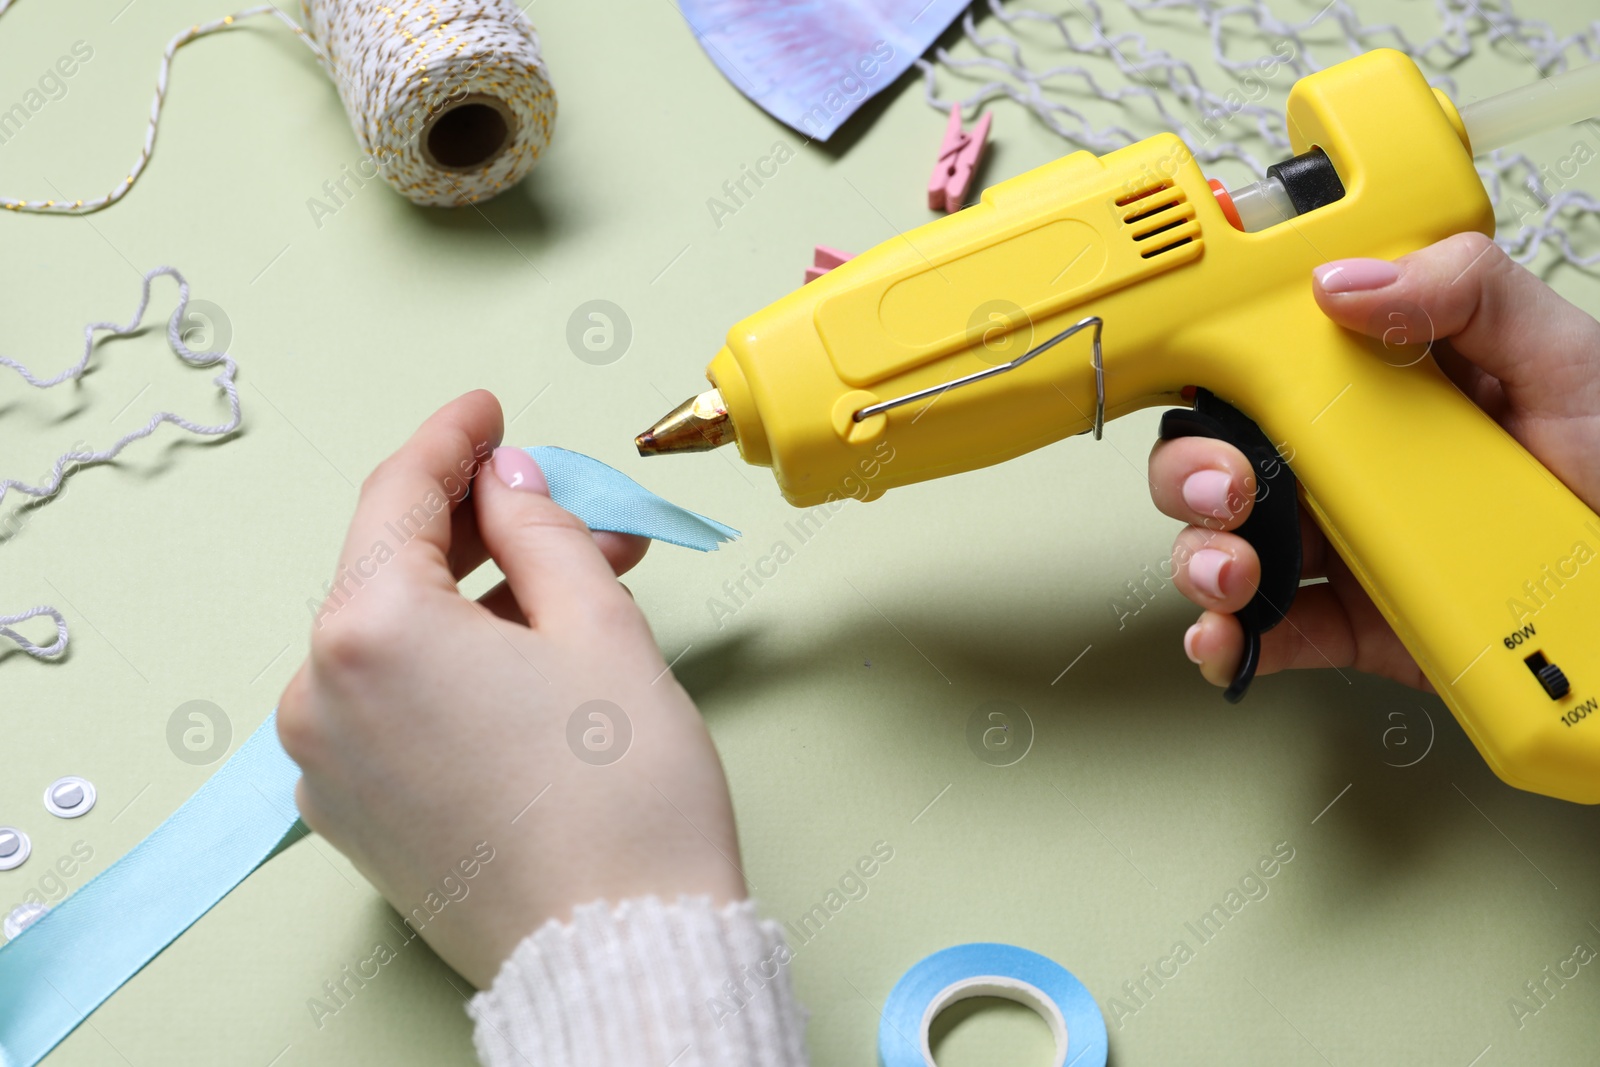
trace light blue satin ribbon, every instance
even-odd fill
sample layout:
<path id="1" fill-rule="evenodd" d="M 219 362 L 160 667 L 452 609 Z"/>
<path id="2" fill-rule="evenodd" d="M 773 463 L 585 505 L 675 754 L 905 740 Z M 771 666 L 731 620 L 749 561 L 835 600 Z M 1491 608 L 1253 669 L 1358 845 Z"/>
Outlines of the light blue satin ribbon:
<path id="1" fill-rule="evenodd" d="M 735 539 L 740 531 L 680 507 L 647 490 L 621 472 L 583 454 L 548 445 L 526 449 L 538 463 L 550 487 L 551 497 L 565 508 L 582 518 L 593 529 L 630 533 L 701 551 L 714 551 L 719 543 Z"/>
<path id="2" fill-rule="evenodd" d="M 279 746 L 273 715 L 246 742 L 187 802 L 130 852 L 0 949 L 0 1046 L 14 1067 L 34 1065 L 103 1001 L 252 872 L 290 833 L 305 833 L 298 821 L 293 791 L 300 772 Z"/>
<path id="3" fill-rule="evenodd" d="M 98 1006 L 281 847 L 308 832 L 298 818 L 293 792 L 300 772 L 278 744 L 274 712 L 190 799 L 131 851 L 4 946 L 0 946 L 0 1067 L 32 1067 Z M 581 454 L 550 446 L 528 449 L 546 475 L 552 498 L 594 528 L 631 533 L 709 552 L 739 532 L 668 502 L 614 469 Z"/>

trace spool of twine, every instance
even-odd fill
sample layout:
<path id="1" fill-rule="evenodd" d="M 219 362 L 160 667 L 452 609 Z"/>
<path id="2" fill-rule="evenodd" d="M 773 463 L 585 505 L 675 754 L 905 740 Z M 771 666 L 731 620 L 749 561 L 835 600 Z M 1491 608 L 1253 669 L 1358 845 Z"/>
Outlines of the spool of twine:
<path id="1" fill-rule="evenodd" d="M 520 180 L 532 168 L 549 141 L 557 104 L 532 26 L 512 0 L 456 0 L 390 5 L 374 0 L 305 0 L 306 27 L 325 54 L 324 67 L 332 73 L 361 146 L 394 188 L 416 204 L 459 205 L 490 197 Z"/>
<path id="2" fill-rule="evenodd" d="M 458 206 L 491 197 L 519 181 L 535 164 L 550 140 L 557 102 L 532 24 L 512 0 L 398 0 L 302 0 L 303 27 L 274 5 L 259 6 L 186 29 L 169 42 L 163 54 L 144 144 L 135 164 L 110 192 L 97 198 L 36 200 L 0 198 L 0 207 L 19 212 L 83 214 L 102 209 L 124 197 L 141 176 L 153 153 L 174 53 L 194 40 L 233 28 L 257 15 L 277 18 L 308 46 L 337 88 L 364 154 L 387 182 L 409 200 L 422 205 Z M 0 0 L 1 15 L 14 0 Z"/>

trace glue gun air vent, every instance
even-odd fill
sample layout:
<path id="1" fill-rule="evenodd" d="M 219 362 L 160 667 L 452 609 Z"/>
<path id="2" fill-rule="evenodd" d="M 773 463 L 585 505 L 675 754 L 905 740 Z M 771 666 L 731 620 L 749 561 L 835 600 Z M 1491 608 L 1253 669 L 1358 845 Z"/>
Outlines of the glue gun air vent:
<path id="1" fill-rule="evenodd" d="M 1122 218 L 1126 232 L 1136 246 L 1141 258 L 1149 259 L 1177 249 L 1200 238 L 1200 228 L 1195 219 L 1195 211 L 1182 189 L 1175 187 L 1171 181 L 1164 181 L 1116 199 L 1114 209 Z"/>

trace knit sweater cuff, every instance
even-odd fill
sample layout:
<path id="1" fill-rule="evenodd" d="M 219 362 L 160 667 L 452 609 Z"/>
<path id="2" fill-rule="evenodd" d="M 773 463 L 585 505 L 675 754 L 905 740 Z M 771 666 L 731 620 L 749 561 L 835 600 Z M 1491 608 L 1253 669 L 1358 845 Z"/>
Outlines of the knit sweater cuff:
<path id="1" fill-rule="evenodd" d="M 603 901 L 577 907 L 569 924 L 552 920 L 522 941 L 503 965 L 491 988 L 475 996 L 469 1006 L 479 1058 L 486 1067 L 721 1067 L 805 1067 L 804 1016 L 793 996 L 789 965 L 792 955 L 776 923 L 757 919 L 752 901 L 714 907 L 707 897 L 682 897 L 673 905 L 648 896 L 613 906 Z"/>

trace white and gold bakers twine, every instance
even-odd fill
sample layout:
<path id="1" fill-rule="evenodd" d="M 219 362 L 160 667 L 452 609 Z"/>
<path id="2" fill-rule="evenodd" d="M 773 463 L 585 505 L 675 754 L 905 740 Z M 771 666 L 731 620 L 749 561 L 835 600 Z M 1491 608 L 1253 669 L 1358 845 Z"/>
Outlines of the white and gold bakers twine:
<path id="1" fill-rule="evenodd" d="M 173 57 L 178 50 L 193 41 L 263 15 L 276 17 L 303 41 L 336 84 L 362 150 L 390 185 L 413 202 L 424 205 L 457 206 L 489 198 L 520 180 L 532 168 L 550 139 L 557 103 L 532 25 L 511 0 L 444 0 L 388 4 L 365 0 L 303 0 L 304 28 L 275 6 L 263 5 L 191 27 L 173 37 L 164 50 L 144 142 L 136 162 L 111 191 L 97 198 L 35 200 L 0 198 L 0 207 L 19 212 L 85 214 L 114 204 L 132 188 L 152 156 Z M 469 103 L 495 113 L 504 127 L 504 144 L 481 164 L 456 167 L 440 163 L 429 149 L 428 138 L 435 121 Z M 15 0 L 0 0 L 1 15 Z"/>

